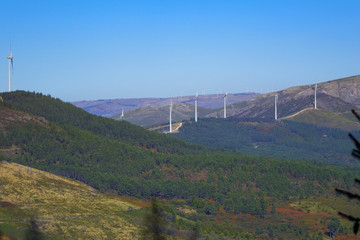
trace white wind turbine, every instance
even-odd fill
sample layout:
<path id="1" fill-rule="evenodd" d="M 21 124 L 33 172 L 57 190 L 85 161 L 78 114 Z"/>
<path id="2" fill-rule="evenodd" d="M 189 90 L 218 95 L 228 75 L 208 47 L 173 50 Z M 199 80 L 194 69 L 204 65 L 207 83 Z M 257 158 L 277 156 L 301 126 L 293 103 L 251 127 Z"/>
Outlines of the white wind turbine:
<path id="1" fill-rule="evenodd" d="M 227 97 L 227 93 L 225 93 L 224 98 L 224 119 L 226 119 L 226 114 L 227 116 L 226 111 L 226 103 Z"/>
<path id="2" fill-rule="evenodd" d="M 198 97 L 198 93 L 196 93 L 195 100 L 195 122 L 197 122 L 197 105 Z"/>
<path id="3" fill-rule="evenodd" d="M 124 108 L 122 108 L 121 118 L 123 121 L 124 117 Z"/>
<path id="4" fill-rule="evenodd" d="M 169 124 L 169 132 L 172 133 L 172 108 L 173 106 L 172 101 L 171 99 L 170 109 Z"/>
<path id="5" fill-rule="evenodd" d="M 278 98 L 278 94 L 276 94 L 275 97 L 275 120 L 277 120 L 278 119 L 277 114 L 277 108 Z"/>
<path id="6" fill-rule="evenodd" d="M 314 95 L 314 109 L 317 109 L 317 94 L 316 96 L 317 92 L 317 84 L 315 84 Z"/>
<path id="7" fill-rule="evenodd" d="M 11 92 L 11 73 L 10 64 L 12 68 L 13 71 L 13 59 L 12 52 L 11 43 L 10 45 L 10 56 L 7 57 L 7 58 L 9 61 L 9 65 L 8 69 L 9 71 L 8 86 L 8 91 Z"/>

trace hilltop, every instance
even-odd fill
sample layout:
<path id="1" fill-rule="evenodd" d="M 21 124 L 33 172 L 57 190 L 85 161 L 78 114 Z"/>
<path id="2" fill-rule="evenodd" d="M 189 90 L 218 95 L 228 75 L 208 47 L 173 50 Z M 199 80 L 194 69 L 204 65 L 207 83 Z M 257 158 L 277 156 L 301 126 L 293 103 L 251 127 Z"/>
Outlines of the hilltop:
<path id="1" fill-rule="evenodd" d="M 118 114 L 121 114 L 122 110 L 126 112 L 131 110 L 144 108 L 155 107 L 153 108 L 169 106 L 171 101 L 175 104 L 187 104 L 194 105 L 194 96 L 180 96 L 182 97 L 156 98 L 141 98 L 119 99 L 96 100 L 92 101 L 83 101 L 73 102 L 72 104 L 89 112 L 93 114 L 107 117 L 111 117 Z M 223 104 L 222 100 L 223 94 L 211 94 L 205 95 L 199 95 L 198 105 L 199 107 L 209 109 L 215 109 L 220 108 Z M 251 99 L 259 96 L 259 93 L 247 92 L 249 93 L 244 93 L 228 94 L 228 102 L 229 104 L 243 101 Z"/>
<path id="2" fill-rule="evenodd" d="M 22 111 L 24 115 L 30 114 L 36 117 L 42 118 L 59 125 L 72 126 L 96 135 L 103 136 L 114 140 L 118 140 L 124 143 L 154 150 L 165 153 L 181 153 L 184 151 L 200 152 L 205 148 L 198 145 L 190 144 L 172 137 L 167 137 L 157 133 L 148 131 L 138 126 L 131 124 L 126 121 L 116 121 L 112 119 L 96 116 L 89 113 L 68 103 L 63 102 L 59 99 L 52 98 L 42 94 L 19 91 L 8 93 L 1 93 L 0 95 L 4 101 L 0 106 L 3 105 L 2 111 L 9 111 L 9 108 L 13 110 Z M 6 114 L 0 115 L 1 122 L 7 121 Z"/>
<path id="3" fill-rule="evenodd" d="M 257 156 L 270 156 L 288 159 L 295 159 L 300 158 L 334 162 L 341 164 L 352 162 L 356 163 L 349 153 L 352 147 L 348 135 L 351 131 L 355 136 L 360 129 L 360 124 L 351 113 L 351 109 L 359 110 L 358 102 L 360 98 L 360 75 L 321 83 L 317 83 L 317 109 L 314 109 L 314 85 L 293 87 L 274 93 L 265 94 L 250 100 L 228 106 L 228 119 L 222 119 L 223 110 L 215 111 L 195 123 L 191 121 L 183 122 L 182 126 L 174 136 L 187 141 L 211 147 L 219 147 L 239 150 L 244 153 Z M 274 95 L 278 93 L 278 120 L 274 119 Z"/>
<path id="4" fill-rule="evenodd" d="M 264 94 L 254 99 L 229 105 L 227 111 L 229 117 L 241 118 L 246 119 L 251 118 L 269 121 L 274 120 L 274 98 L 275 94 L 278 94 L 278 117 L 280 118 L 288 116 L 307 108 L 314 108 L 314 85 L 303 86 L 293 87 L 276 92 Z M 358 109 L 360 97 L 360 76 L 354 76 L 320 83 L 317 84 L 317 107 L 346 116 L 350 113 L 351 109 Z M 221 117 L 223 109 L 208 115 L 208 117 Z"/>
<path id="5" fill-rule="evenodd" d="M 149 107 L 135 109 L 130 111 L 126 113 L 126 117 L 125 120 L 137 125 L 144 126 L 148 126 L 160 123 L 169 122 L 169 106 L 157 107 L 153 107 L 147 106 Z M 173 105 L 172 118 L 174 122 L 177 122 L 194 118 L 194 105 L 182 103 Z M 211 109 L 206 109 L 198 106 L 198 117 L 204 117 L 212 111 Z M 113 119 L 117 120 L 121 120 L 121 113 L 112 117 Z"/>
<path id="6" fill-rule="evenodd" d="M 292 115 L 297 114 L 305 109 L 314 108 L 314 85 L 292 87 L 276 92 L 259 95 L 257 94 L 229 94 L 227 100 L 227 116 L 243 120 L 251 119 L 251 121 L 274 121 L 274 95 L 278 94 L 278 118 L 286 118 Z M 343 116 L 343 122 L 339 125 L 343 126 L 349 122 L 345 118 L 353 120 L 350 109 L 358 109 L 360 97 L 360 76 L 354 76 L 320 83 L 317 84 L 317 108 Z M 170 99 L 155 100 L 151 101 L 147 100 L 142 103 L 133 105 L 134 109 L 130 110 L 125 113 L 125 120 L 138 125 L 148 127 L 155 125 L 163 124 L 169 121 L 169 109 Z M 199 106 L 198 114 L 200 118 L 223 118 L 223 96 L 210 95 L 200 96 L 198 104 Z M 173 122 L 187 121 L 194 118 L 194 99 L 190 96 L 183 99 L 179 98 L 174 98 Z M 111 117 L 118 120 L 121 120 L 120 113 Z M 77 104 L 88 111 L 92 111 L 84 105 Z M 319 119 L 316 124 L 318 125 L 324 122 Z M 104 105 L 97 105 L 95 106 L 102 109 Z M 114 105 L 114 101 L 110 101 L 111 103 L 106 104 Z M 316 120 L 314 117 L 312 123 Z M 331 125 L 324 125 L 325 127 Z"/>

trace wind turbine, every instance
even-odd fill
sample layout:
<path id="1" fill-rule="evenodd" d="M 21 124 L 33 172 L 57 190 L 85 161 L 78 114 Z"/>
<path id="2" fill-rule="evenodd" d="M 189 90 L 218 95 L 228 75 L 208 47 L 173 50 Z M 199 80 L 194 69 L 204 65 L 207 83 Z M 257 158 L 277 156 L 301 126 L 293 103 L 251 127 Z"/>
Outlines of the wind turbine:
<path id="1" fill-rule="evenodd" d="M 197 122 L 197 105 L 198 97 L 198 93 L 196 93 L 195 100 L 195 122 Z"/>
<path id="2" fill-rule="evenodd" d="M 122 107 L 121 120 L 125 119 L 124 118 L 124 109 Z"/>
<path id="3" fill-rule="evenodd" d="M 224 119 L 226 119 L 226 105 L 227 93 L 225 93 L 224 98 Z"/>
<path id="4" fill-rule="evenodd" d="M 275 120 L 277 120 L 278 119 L 277 114 L 277 106 L 278 98 L 278 94 L 276 94 L 275 97 Z"/>
<path id="5" fill-rule="evenodd" d="M 314 109 L 317 109 L 317 94 L 316 96 L 317 92 L 317 84 L 315 84 L 314 95 Z"/>
<path id="6" fill-rule="evenodd" d="M 9 72 L 8 87 L 8 91 L 11 92 L 11 73 L 10 64 L 12 68 L 13 71 L 13 59 L 12 52 L 11 43 L 10 45 L 10 56 L 7 57 L 7 58 L 9 61 L 9 69 L 8 67 Z"/>
<path id="7" fill-rule="evenodd" d="M 171 99 L 170 110 L 170 115 L 169 119 L 170 117 L 169 122 L 169 132 L 172 133 L 172 108 L 173 106 L 172 101 Z"/>

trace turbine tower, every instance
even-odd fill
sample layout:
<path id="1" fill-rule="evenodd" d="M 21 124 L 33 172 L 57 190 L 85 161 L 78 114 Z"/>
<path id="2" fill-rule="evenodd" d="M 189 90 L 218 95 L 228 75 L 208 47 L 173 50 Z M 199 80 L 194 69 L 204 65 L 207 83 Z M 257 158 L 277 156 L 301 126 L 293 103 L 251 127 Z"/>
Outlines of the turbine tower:
<path id="1" fill-rule="evenodd" d="M 317 109 L 317 94 L 316 96 L 317 92 L 317 84 L 315 84 L 314 95 L 314 109 Z"/>
<path id="2" fill-rule="evenodd" d="M 13 59 L 11 45 L 10 43 L 10 56 L 7 57 L 7 58 L 9 61 L 8 72 L 9 70 L 8 85 L 8 91 L 11 92 L 11 73 L 10 64 L 13 70 Z"/>
<path id="3" fill-rule="evenodd" d="M 276 94 L 275 97 L 275 120 L 277 120 L 278 119 L 277 114 L 277 106 L 278 98 L 278 94 Z"/>
<path id="4" fill-rule="evenodd" d="M 169 122 L 169 132 L 172 133 L 172 108 L 173 106 L 172 101 L 171 99 L 170 110 L 170 115 L 169 119 L 170 117 Z"/>
<path id="5" fill-rule="evenodd" d="M 124 118 L 124 109 L 122 107 L 121 120 L 125 119 Z"/>
<path id="6" fill-rule="evenodd" d="M 197 122 L 197 105 L 198 97 L 198 93 L 196 93 L 195 100 L 195 122 Z"/>
<path id="7" fill-rule="evenodd" d="M 226 119 L 226 105 L 227 93 L 225 93 L 224 98 L 224 119 Z"/>

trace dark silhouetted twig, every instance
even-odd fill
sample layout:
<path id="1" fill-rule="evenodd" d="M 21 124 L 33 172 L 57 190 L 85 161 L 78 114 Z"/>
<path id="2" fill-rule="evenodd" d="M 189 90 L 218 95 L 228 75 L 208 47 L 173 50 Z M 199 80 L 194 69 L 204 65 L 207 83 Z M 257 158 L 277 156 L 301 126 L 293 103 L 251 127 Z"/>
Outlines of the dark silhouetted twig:
<path id="1" fill-rule="evenodd" d="M 358 120 L 360 121 L 360 117 L 353 108 L 351 111 Z"/>
<path id="2" fill-rule="evenodd" d="M 350 215 L 347 215 L 341 212 L 338 212 L 338 214 L 344 218 L 349 219 L 347 220 L 355 222 L 354 224 L 353 231 L 355 235 L 358 233 L 359 227 L 360 218 L 356 218 Z"/>
<path id="3" fill-rule="evenodd" d="M 357 234 L 359 230 L 359 226 L 360 218 L 345 214 L 341 212 L 338 212 L 339 215 L 349 220 L 350 221 L 354 222 L 354 224 L 353 231 L 355 235 Z M 355 149 L 353 149 L 352 153 L 352 157 L 353 156 L 359 160 L 360 160 L 360 142 L 350 133 L 349 132 L 349 136 L 354 143 L 355 145 Z M 355 199 L 360 200 L 360 195 L 353 193 L 340 189 L 336 188 L 335 190 L 336 192 L 344 195 L 350 199 Z M 351 110 L 355 117 L 360 121 L 360 117 L 353 108 L 352 110 Z M 360 180 L 359 179 L 355 179 L 355 182 L 359 184 L 360 184 Z"/>
<path id="4" fill-rule="evenodd" d="M 335 191 L 341 194 L 345 195 L 349 198 L 352 199 L 356 199 L 360 200 L 360 195 L 356 194 L 354 194 L 350 192 L 340 189 L 336 188 Z"/>

